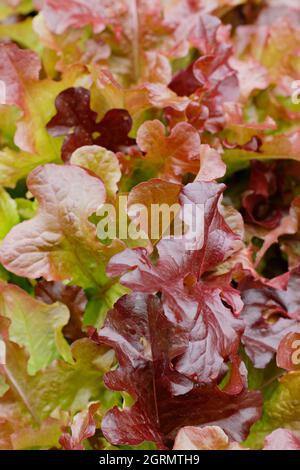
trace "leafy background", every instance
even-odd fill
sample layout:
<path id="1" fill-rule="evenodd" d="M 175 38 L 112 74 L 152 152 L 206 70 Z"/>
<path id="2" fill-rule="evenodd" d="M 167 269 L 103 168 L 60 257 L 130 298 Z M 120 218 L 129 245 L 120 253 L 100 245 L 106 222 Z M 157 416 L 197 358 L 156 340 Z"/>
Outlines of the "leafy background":
<path id="1" fill-rule="evenodd" d="M 296 0 L 0 0 L 0 449 L 6 449 L 221 449 L 300 449 L 300 372 L 293 358 L 295 342 L 300 340 L 300 105 L 292 98 L 300 76 L 300 6 Z M 205 225 L 204 247 L 188 250 L 184 239 L 165 238 L 142 240 L 129 208 L 135 204 L 203 204 Z M 128 218 L 116 221 L 119 231 L 115 240 L 101 238 L 97 232 L 97 209 L 107 201 L 119 209 L 122 195 L 129 195 Z M 131 227 L 127 241 L 119 235 Z"/>

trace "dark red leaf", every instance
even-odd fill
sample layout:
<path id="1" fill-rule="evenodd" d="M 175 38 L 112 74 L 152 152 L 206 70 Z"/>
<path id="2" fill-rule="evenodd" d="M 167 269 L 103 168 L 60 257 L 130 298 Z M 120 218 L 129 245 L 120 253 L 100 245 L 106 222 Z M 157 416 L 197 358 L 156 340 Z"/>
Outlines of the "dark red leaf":
<path id="1" fill-rule="evenodd" d="M 108 274 L 112 276 L 121 276 L 121 283 L 135 291 L 153 294 L 161 292 L 165 312 L 169 320 L 185 329 L 189 334 L 189 343 L 184 354 L 176 364 L 178 370 L 193 380 L 203 383 L 216 382 L 223 371 L 224 362 L 237 353 L 239 342 L 244 326 L 238 315 L 243 307 L 238 292 L 232 288 L 230 275 L 214 277 L 207 274 L 233 252 L 238 238 L 226 224 L 219 210 L 219 206 L 224 186 L 213 183 L 198 182 L 186 186 L 181 193 L 180 199 L 183 206 L 192 208 L 192 220 L 185 221 L 194 224 L 196 219 L 196 207 L 202 206 L 204 212 L 203 227 L 203 239 L 191 249 L 186 239 L 163 239 L 157 245 L 158 259 L 154 265 L 145 249 L 126 250 L 112 258 L 108 266 Z"/>
<path id="2" fill-rule="evenodd" d="M 268 229 L 273 229 L 278 226 L 283 215 L 280 209 L 280 202 L 282 202 L 282 196 L 279 176 L 276 171 L 276 164 L 267 164 L 257 161 L 253 161 L 251 164 L 251 174 L 248 189 L 243 198 L 243 204 L 246 214 L 246 221 L 259 225 Z"/>
<path id="3" fill-rule="evenodd" d="M 190 34 L 192 43 L 201 51 L 202 56 L 193 63 L 185 70 L 178 72 L 170 83 L 169 87 L 180 96 L 187 96 L 194 95 L 193 100 L 187 108 L 186 113 L 189 122 L 201 130 L 205 129 L 211 132 L 216 132 L 221 129 L 225 122 L 223 104 L 226 101 L 235 101 L 239 95 L 239 84 L 236 71 L 229 64 L 229 59 L 232 54 L 232 46 L 219 36 L 221 23 L 218 18 L 207 15 L 200 15 L 195 27 Z M 169 109 L 169 120 L 175 112 Z"/>
<path id="4" fill-rule="evenodd" d="M 268 287 L 259 281 L 254 281 L 248 278 L 240 285 L 244 306 L 242 317 L 246 324 L 246 328 L 242 340 L 248 355 L 256 368 L 264 368 L 271 360 L 278 349 L 280 342 L 288 333 L 295 332 L 300 332 L 300 291 L 299 287 L 300 277 L 300 269 L 296 268 L 283 277 L 288 279 L 287 289 L 282 288 Z"/>
<path id="5" fill-rule="evenodd" d="M 160 302 L 157 297 L 140 294 L 123 297 L 109 314 L 104 327 L 100 333 L 99 340 L 115 349 L 119 362 L 119 368 L 105 376 L 105 383 L 111 390 L 120 390 L 128 392 L 136 401 L 132 407 L 121 410 L 115 407 L 103 418 L 102 429 L 105 436 L 111 443 L 136 445 L 146 441 L 155 441 L 160 448 L 171 447 L 179 429 L 184 426 L 204 425 L 210 423 L 219 425 L 228 433 L 231 438 L 239 441 L 243 439 L 251 424 L 259 417 L 261 403 L 260 394 L 256 392 L 243 392 L 235 396 L 231 396 L 215 387 L 207 386 L 198 387 L 176 371 L 172 365 L 173 360 L 184 350 L 187 337 L 180 327 L 170 323 L 165 316 Z"/>

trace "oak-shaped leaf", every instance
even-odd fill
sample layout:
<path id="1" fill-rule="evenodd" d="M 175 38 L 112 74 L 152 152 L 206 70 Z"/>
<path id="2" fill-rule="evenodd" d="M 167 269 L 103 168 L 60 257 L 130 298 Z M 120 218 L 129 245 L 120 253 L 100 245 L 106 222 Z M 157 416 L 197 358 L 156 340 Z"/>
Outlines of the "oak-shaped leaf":
<path id="1" fill-rule="evenodd" d="M 235 57 L 231 57 L 229 61 L 230 66 L 237 72 L 241 94 L 240 99 L 245 104 L 249 98 L 255 91 L 259 90 L 263 90 L 268 88 L 270 80 L 269 79 L 267 69 L 258 62 L 252 59 L 244 60 L 239 60 Z"/>
<path id="2" fill-rule="evenodd" d="M 154 263 L 146 249 L 126 250 L 112 258 L 108 265 L 107 273 L 112 276 L 121 276 L 121 283 L 134 291 L 152 294 L 161 293 L 165 312 L 170 321 L 179 325 L 189 332 L 189 342 L 183 355 L 176 364 L 177 370 L 200 383 L 209 383 L 217 381 L 226 361 L 235 356 L 238 350 L 240 337 L 244 328 L 243 321 L 238 318 L 242 305 L 239 294 L 231 285 L 231 275 L 213 276 L 208 274 L 235 251 L 239 237 L 229 228 L 219 210 L 220 203 L 224 186 L 213 183 L 197 182 L 184 187 L 179 198 L 186 215 L 185 223 L 190 226 L 194 225 L 194 237 L 189 240 L 185 236 L 164 238 L 156 245 L 158 256 Z M 201 208 L 202 219 L 197 212 L 197 207 Z M 198 226 L 195 221 L 198 215 Z"/>
<path id="3" fill-rule="evenodd" d="M 104 327 L 100 332 L 99 341 L 115 349 L 119 363 L 119 368 L 107 374 L 104 379 L 108 389 L 127 391 L 136 401 L 131 408 L 120 409 L 116 407 L 107 413 L 102 422 L 102 430 L 106 438 L 112 443 L 118 445 L 125 444 L 136 445 L 146 441 L 153 441 L 162 449 L 171 447 L 180 428 L 187 426 L 198 426 L 206 424 L 218 424 L 235 440 L 241 441 L 247 433 L 250 425 L 260 416 L 260 393 L 243 391 L 239 395 L 231 396 L 217 387 L 209 386 L 199 387 L 175 370 L 172 364 L 177 355 L 181 353 L 188 338 L 181 328 L 171 323 L 165 316 L 159 298 L 143 294 L 132 294 L 121 299 L 109 314 Z"/>
<path id="4" fill-rule="evenodd" d="M 250 25 L 240 26 L 236 36 L 236 40 L 239 45 L 239 52 L 245 58 L 253 58 L 266 68 L 268 72 L 269 83 L 277 85 L 280 88 L 284 88 L 285 80 L 298 80 L 298 74 L 297 66 L 293 61 L 293 56 L 299 47 L 300 41 L 300 35 L 297 18 L 297 12 L 291 4 L 289 9 L 284 11 L 284 6 L 289 6 L 282 2 L 282 5 L 278 4 L 277 14 L 269 14 L 268 9 L 253 29 Z M 248 80 L 251 80 L 251 75 Z"/>
<path id="5" fill-rule="evenodd" d="M 100 146 L 92 145 L 94 146 L 85 146 L 78 149 L 72 154 L 70 161 L 72 164 L 80 166 L 96 174 L 101 179 L 105 186 L 108 197 L 115 198 L 118 190 L 118 185 L 122 175 L 118 158 L 114 153 Z"/>
<path id="6" fill-rule="evenodd" d="M 136 142 L 128 136 L 132 126 L 132 120 L 127 110 L 121 109 L 112 109 L 107 112 L 100 122 L 98 122 L 98 114 L 90 108 L 90 90 L 81 87 L 66 89 L 56 97 L 56 105 L 57 113 L 47 125 L 48 132 L 55 137 L 62 136 L 66 136 L 62 149 L 62 156 L 64 161 L 69 161 L 73 152 L 79 148 L 85 146 L 98 145 L 114 152 L 118 151 L 127 146 L 133 145 Z"/>
<path id="7" fill-rule="evenodd" d="M 72 65 L 62 75 L 60 80 L 53 80 L 49 78 L 39 79 L 41 67 L 41 61 L 35 52 L 20 48 L 13 44 L 0 44 L 0 73 L 3 92 L 0 97 L 0 103 L 11 106 L 17 106 L 19 111 L 17 115 L 9 120 L 11 128 L 15 131 L 14 140 L 15 144 L 32 160 L 33 168 L 42 163 L 52 162 L 60 160 L 61 139 L 54 139 L 47 131 L 46 126 L 55 113 L 55 98 L 59 93 L 75 84 L 80 85 L 86 78 L 87 72 L 85 67 L 80 65 Z M 16 165 L 20 165 L 19 161 Z"/>
<path id="8" fill-rule="evenodd" d="M 106 197 L 104 185 L 100 180 L 83 169 L 76 166 L 62 166 L 50 164 L 38 168 L 31 173 L 27 181 L 29 191 L 35 196 L 39 204 L 38 214 L 32 219 L 14 227 L 4 240 L 0 250 L 1 263 L 9 270 L 20 276 L 36 279 L 42 277 L 49 281 L 60 281 L 68 279 L 84 288 L 101 286 L 106 283 L 105 266 L 109 258 L 118 251 L 119 243 L 115 242 L 104 250 L 96 235 L 96 227 L 88 220 L 105 201 Z"/>
<path id="9" fill-rule="evenodd" d="M 196 181 L 205 181 L 209 182 L 224 177 L 226 173 L 226 166 L 222 159 L 221 155 L 218 151 L 206 144 L 202 144 L 200 147 L 200 161 L 201 165 L 200 170 L 196 178 Z"/>
<path id="10" fill-rule="evenodd" d="M 132 208 L 141 206 L 141 205 L 147 208 L 148 220 L 148 225 L 144 228 L 147 233 L 148 237 L 154 245 L 164 234 L 164 231 L 170 231 L 170 226 L 180 211 L 180 207 L 178 199 L 182 188 L 181 184 L 174 183 L 161 179 L 152 179 L 150 180 L 136 185 L 129 194 L 128 199 L 128 213 L 130 218 L 134 221 L 139 217 L 138 211 L 135 213 Z M 166 204 L 175 211 L 171 211 L 169 220 L 165 220 L 161 224 L 160 218 L 154 216 L 156 207 L 163 207 L 162 204 Z"/>
<path id="11" fill-rule="evenodd" d="M 171 134 L 167 137 L 164 126 L 159 120 L 145 122 L 139 129 L 137 137 L 137 142 L 140 148 L 145 154 L 144 160 L 156 169 L 154 174 L 175 181 L 179 180 L 187 173 L 198 174 L 200 167 L 200 138 L 198 133 L 189 123 L 180 123 L 172 129 Z"/>
<path id="12" fill-rule="evenodd" d="M 218 18 L 208 15 L 203 14 L 198 16 L 196 23 L 190 32 L 190 39 L 193 45 L 201 51 L 201 57 L 191 64 L 184 70 L 179 71 L 173 78 L 169 87 L 180 96 L 193 96 L 193 100 L 189 104 L 186 109 L 186 115 L 190 123 L 200 130 L 207 130 L 211 132 L 216 132 L 221 129 L 225 124 L 223 104 L 227 101 L 236 101 L 239 96 L 239 85 L 236 71 L 230 65 L 229 60 L 232 54 L 232 47 L 224 37 L 220 33 L 221 23 Z"/>

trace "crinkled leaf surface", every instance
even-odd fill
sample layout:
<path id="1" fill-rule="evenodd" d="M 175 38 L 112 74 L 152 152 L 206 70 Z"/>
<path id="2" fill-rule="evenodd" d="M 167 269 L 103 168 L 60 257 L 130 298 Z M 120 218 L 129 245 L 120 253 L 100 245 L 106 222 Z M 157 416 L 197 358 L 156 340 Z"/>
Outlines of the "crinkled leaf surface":
<path id="1" fill-rule="evenodd" d="M 0 50 L 2 67 L 1 80 L 4 82 L 5 90 L 4 96 L 1 100 L 2 104 L 15 105 L 21 110 L 22 116 L 17 124 L 17 131 L 15 135 L 15 143 L 22 150 L 35 155 L 36 154 L 43 156 L 46 162 L 51 157 L 53 162 L 59 158 L 61 142 L 56 141 L 47 133 L 46 125 L 55 113 L 55 98 L 60 91 L 76 83 L 77 80 L 83 79 L 84 75 L 84 68 L 80 66 L 71 67 L 60 81 L 56 81 L 48 79 L 39 80 L 39 73 L 41 68 L 41 64 L 37 54 L 31 51 L 21 49 L 15 45 L 6 44 L 2 44 Z M 35 109 L 39 109 L 38 114 Z"/>
<path id="2" fill-rule="evenodd" d="M 296 449 L 299 445 L 299 368 L 300 158 L 299 50 L 300 40 L 300 14 L 299 1 L 189 0 L 2 0 L 0 7 L 0 341 L 0 449 L 116 449 L 173 448 L 190 448 L 236 449 L 245 448 Z M 103 210 L 111 204 L 110 222 L 115 223 L 116 235 L 103 233 Z M 173 206 L 162 224 L 150 215 L 154 205 L 160 210 Z M 114 352 L 99 345 L 99 337 L 116 351 L 120 366 L 115 363 Z M 140 217 L 138 203 L 148 208 L 148 216 Z M 176 229 L 185 225 L 184 237 L 175 237 Z M 104 388 L 103 372 L 109 372 L 105 380 L 111 391 Z M 260 415 L 261 396 L 264 402 L 262 419 Z M 129 203 L 121 214 L 126 195 Z"/>
<path id="3" fill-rule="evenodd" d="M 276 288 L 264 286 L 259 282 L 247 281 L 247 279 L 241 287 L 244 306 L 242 316 L 246 324 L 246 328 L 242 340 L 247 353 L 257 368 L 263 368 L 269 363 L 276 352 L 282 339 L 289 333 L 294 332 L 299 332 L 299 315 L 300 311 L 299 284 L 299 269 L 296 268 L 286 277 L 288 282 L 286 288 Z"/>
<path id="4" fill-rule="evenodd" d="M 97 411 L 99 407 L 99 403 L 95 403 L 90 405 L 88 409 L 80 412 L 73 419 L 71 427 L 71 435 L 67 433 L 63 434 L 60 439 L 60 443 L 65 450 L 84 450 L 83 441 L 91 437 L 93 437 L 96 431 L 96 424 L 94 420 L 94 415 Z"/>
<path id="5" fill-rule="evenodd" d="M 58 303 L 49 306 L 33 298 L 16 286 L 0 282 L 0 301 L 1 315 L 11 320 L 10 333 L 11 340 L 26 348 L 30 356 L 28 364 L 28 372 L 32 375 L 51 364 L 53 360 L 61 356 L 68 362 L 72 362 L 72 356 L 70 352 L 69 347 L 62 334 L 62 328 L 68 323 L 69 317 L 69 312 L 66 306 Z"/>
<path id="6" fill-rule="evenodd" d="M 107 350 L 86 339 L 75 342 L 72 347 L 73 364 L 68 364 L 63 361 L 55 362 L 45 370 L 39 372 L 34 376 L 29 376 L 27 372 L 27 357 L 24 351 L 13 343 L 6 341 L 7 351 L 6 364 L 0 368 L 10 389 L 0 400 L 0 420 L 8 427 L 6 436 L 13 448 L 24 449 L 37 446 L 44 447 L 58 446 L 58 440 L 61 434 L 61 427 L 68 424 L 59 410 L 69 411 L 74 414 L 87 406 L 90 401 L 101 399 L 102 403 L 109 406 L 110 398 L 104 388 L 101 379 L 102 374 L 109 369 L 112 363 L 113 357 Z M 56 418 L 49 422 L 48 417 L 56 411 Z M 50 424 L 52 429 L 50 433 Z"/>
<path id="7" fill-rule="evenodd" d="M 198 173 L 200 166 L 199 160 L 200 158 L 200 139 L 196 130 L 190 125 L 186 123 L 181 123 L 174 127 L 170 136 L 166 136 L 164 126 L 159 120 L 154 121 L 149 121 L 143 124 L 138 131 L 137 142 L 142 151 L 145 152 L 145 161 L 154 166 L 156 170 L 155 174 L 165 176 L 172 181 L 177 179 L 179 175 L 187 173 Z"/>
<path id="8" fill-rule="evenodd" d="M 118 184 L 122 176 L 118 159 L 114 153 L 104 148 L 94 145 L 96 146 L 88 146 L 82 147 L 74 152 L 70 161 L 72 164 L 80 166 L 96 174 L 104 183 L 107 193 L 110 198 L 114 198 L 118 190 Z"/>
<path id="9" fill-rule="evenodd" d="M 82 287 L 94 287 L 105 282 L 103 261 L 109 258 L 109 252 L 113 253 L 116 248 L 104 250 L 96 237 L 96 228 L 88 219 L 105 201 L 106 196 L 104 185 L 99 179 L 76 166 L 60 166 L 51 164 L 35 169 L 28 178 L 28 188 L 37 199 L 39 203 L 39 210 L 37 215 L 31 220 L 24 222 L 13 229 L 3 242 L 0 255 L 2 264 L 9 270 L 21 276 L 32 278 L 44 277 L 47 281 L 54 281 L 70 279 Z"/>
<path id="10" fill-rule="evenodd" d="M 229 423 L 228 431 L 232 437 L 240 440 L 248 427 L 259 415 L 259 394 L 245 391 L 233 397 L 215 387 L 194 387 L 193 383 L 171 367 L 172 362 L 183 349 L 185 338 L 178 326 L 174 326 L 164 315 L 158 298 L 142 294 L 136 294 L 121 299 L 110 313 L 104 327 L 100 333 L 99 340 L 115 349 L 119 362 L 119 368 L 105 376 L 105 384 L 112 390 L 125 390 L 135 398 L 135 404 L 130 408 L 121 409 L 115 408 L 105 416 L 102 425 L 103 433 L 109 441 L 115 444 L 138 444 L 144 441 L 155 441 L 161 449 L 167 447 L 174 441 L 177 431 L 182 427 L 188 425 L 201 425 L 211 423 L 218 423 L 226 430 Z M 193 413 L 188 412 L 192 409 Z"/>
<path id="11" fill-rule="evenodd" d="M 221 428 L 214 426 L 208 426 L 201 428 L 193 427 L 191 426 L 182 428 L 177 435 L 174 446 L 173 450 L 245 450 L 238 444 L 230 441 L 228 437 Z"/>
<path id="12" fill-rule="evenodd" d="M 57 113 L 47 125 L 48 133 L 55 137 L 67 135 L 62 148 L 62 156 L 65 161 L 68 161 L 75 150 L 81 147 L 91 145 L 98 145 L 112 151 L 117 151 L 126 146 L 134 144 L 134 140 L 128 137 L 130 131 L 132 126 L 132 120 L 127 110 L 119 109 L 112 109 L 108 111 L 100 122 L 97 121 L 97 113 L 90 108 L 90 91 L 82 87 L 65 89 L 57 98 L 56 103 Z"/>
<path id="13" fill-rule="evenodd" d="M 189 332 L 190 340 L 184 356 L 177 364 L 178 370 L 193 379 L 206 383 L 214 381 L 219 377 L 224 361 L 237 353 L 240 335 L 243 331 L 243 323 L 238 317 L 242 304 L 237 291 L 230 286 L 230 277 L 204 278 L 205 273 L 211 271 L 233 251 L 238 238 L 226 224 L 218 209 L 223 189 L 222 185 L 198 182 L 185 187 L 181 194 L 181 202 L 195 208 L 190 224 L 196 216 L 195 207 L 200 203 L 204 213 L 201 227 L 204 231 L 203 240 L 194 242 L 193 248 L 186 239 L 163 239 L 157 244 L 158 260 L 153 264 L 145 249 L 126 250 L 113 258 L 108 265 L 108 273 L 113 276 L 121 275 L 121 283 L 137 292 L 152 293 L 161 292 L 166 314 L 170 321 L 181 326 Z"/>

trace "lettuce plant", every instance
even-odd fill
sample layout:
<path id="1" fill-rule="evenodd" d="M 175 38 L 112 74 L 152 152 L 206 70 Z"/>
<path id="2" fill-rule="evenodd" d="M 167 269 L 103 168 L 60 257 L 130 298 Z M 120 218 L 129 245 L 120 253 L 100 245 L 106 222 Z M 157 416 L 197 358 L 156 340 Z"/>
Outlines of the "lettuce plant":
<path id="1" fill-rule="evenodd" d="M 116 449 L 203 450 L 282 449 L 299 451 L 300 385 L 300 6 L 295 0 L 1 0 L 0 11 L 0 449 L 24 450 L 29 449 L 103 450 Z M 161 209 L 163 220 L 154 221 L 154 207 Z M 136 208 L 142 206 L 148 211 L 143 219 Z M 163 207 L 172 209 L 164 219 Z"/>

